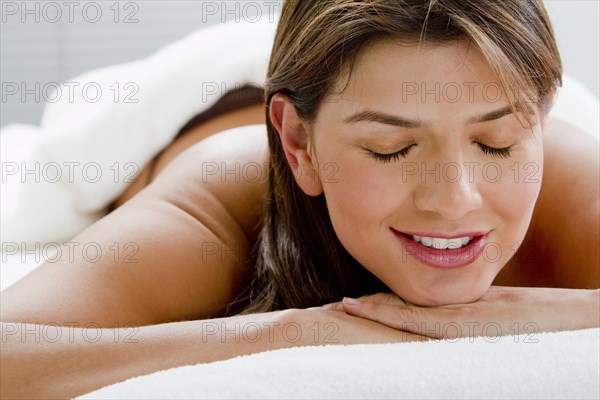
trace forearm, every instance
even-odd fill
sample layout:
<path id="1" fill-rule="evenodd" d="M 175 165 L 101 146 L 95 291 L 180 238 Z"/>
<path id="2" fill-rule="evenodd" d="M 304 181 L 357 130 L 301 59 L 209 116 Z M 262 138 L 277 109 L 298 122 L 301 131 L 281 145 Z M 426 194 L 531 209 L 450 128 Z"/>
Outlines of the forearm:
<path id="1" fill-rule="evenodd" d="M 523 288 L 524 298 L 520 301 L 524 307 L 530 307 L 533 314 L 529 316 L 528 322 L 534 323 L 540 332 L 548 332 L 565 331 L 596 328 L 600 327 L 600 289 L 574 289 L 552 288 Z M 514 311 L 515 317 L 519 317 L 520 311 Z M 524 322 L 523 317 L 520 322 Z"/>
<path id="2" fill-rule="evenodd" d="M 227 359 L 235 356 L 291 346 L 299 344 L 286 339 L 281 334 L 283 312 L 272 313 L 222 319 L 171 323 L 134 328 L 104 329 L 66 327 L 2 322 L 1 371 L 1 398 L 71 398 L 129 378 L 173 367 Z M 299 343 L 310 344 L 306 339 Z"/>
<path id="3" fill-rule="evenodd" d="M 498 319 L 502 321 L 508 326 L 515 323 L 524 326 L 528 324 L 536 327 L 536 332 L 554 332 L 596 328 L 600 327 L 600 289 L 530 288 L 491 287 L 493 295 L 485 300 L 484 307 L 491 307 L 492 303 L 496 303 L 500 309 L 498 315 L 503 316 Z"/>
<path id="4" fill-rule="evenodd" d="M 574 314 L 581 314 L 579 325 L 576 324 L 571 327 L 569 323 L 564 328 L 564 330 L 577 329 L 596 328 L 600 327 L 600 289 L 593 290 L 569 290 L 573 293 L 576 293 L 576 298 L 570 311 Z"/>

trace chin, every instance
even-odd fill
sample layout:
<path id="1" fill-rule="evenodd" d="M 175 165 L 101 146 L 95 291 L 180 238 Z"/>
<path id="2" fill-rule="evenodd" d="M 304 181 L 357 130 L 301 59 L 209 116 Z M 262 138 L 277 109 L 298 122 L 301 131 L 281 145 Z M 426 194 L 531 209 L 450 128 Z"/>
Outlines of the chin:
<path id="1" fill-rule="evenodd" d="M 459 288 L 452 290 L 445 288 L 433 293 L 425 290 L 423 293 L 414 293 L 404 296 L 398 295 L 403 299 L 414 305 L 431 307 L 442 306 L 457 304 L 465 304 L 472 303 L 480 299 L 485 293 L 489 287 L 489 285 L 482 290 L 476 290 L 472 287 L 467 290 L 463 288 Z"/>

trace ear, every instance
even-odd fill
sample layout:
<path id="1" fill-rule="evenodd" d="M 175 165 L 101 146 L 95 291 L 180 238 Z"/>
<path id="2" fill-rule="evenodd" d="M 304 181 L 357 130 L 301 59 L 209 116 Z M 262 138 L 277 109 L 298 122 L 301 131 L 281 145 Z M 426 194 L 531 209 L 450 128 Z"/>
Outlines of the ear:
<path id="1" fill-rule="evenodd" d="M 298 184 L 303 192 L 310 196 L 318 196 L 324 191 L 319 178 L 318 165 L 310 150 L 310 138 L 307 128 L 298 116 L 295 107 L 288 97 L 281 93 L 277 93 L 272 96 L 270 103 L 270 116 L 271 122 L 279 134 L 286 159 Z"/>

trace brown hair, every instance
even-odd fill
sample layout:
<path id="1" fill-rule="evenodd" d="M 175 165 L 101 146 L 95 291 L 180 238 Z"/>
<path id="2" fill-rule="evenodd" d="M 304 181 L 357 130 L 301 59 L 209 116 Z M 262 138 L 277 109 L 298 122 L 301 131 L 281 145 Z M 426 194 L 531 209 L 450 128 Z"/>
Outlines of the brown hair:
<path id="1" fill-rule="evenodd" d="M 443 44 L 458 40 L 468 40 L 480 50 L 496 75 L 514 111 L 530 110 L 531 98 L 540 99 L 538 109 L 545 111 L 548 97 L 561 83 L 562 65 L 551 25 L 541 0 L 287 0 L 283 7 L 271 55 L 265 90 L 268 137 L 270 149 L 269 188 L 263 219 L 263 224 L 255 250 L 255 269 L 252 284 L 243 297 L 246 312 L 262 312 L 287 308 L 305 308 L 339 300 L 344 296 L 355 296 L 389 290 L 353 258 L 340 243 L 332 227 L 323 195 L 312 198 L 301 191 L 286 160 L 278 133 L 269 119 L 269 101 L 275 93 L 284 92 L 294 105 L 300 118 L 308 123 L 314 122 L 320 103 L 333 92 L 335 82 L 347 68 L 350 72 L 360 51 L 374 41 L 387 38 L 415 43 Z"/>

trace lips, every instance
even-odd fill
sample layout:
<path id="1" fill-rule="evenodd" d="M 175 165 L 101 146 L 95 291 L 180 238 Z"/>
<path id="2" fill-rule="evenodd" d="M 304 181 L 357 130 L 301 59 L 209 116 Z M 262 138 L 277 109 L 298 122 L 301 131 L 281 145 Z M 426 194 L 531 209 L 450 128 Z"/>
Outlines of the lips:
<path id="1" fill-rule="evenodd" d="M 481 255 L 488 241 L 489 232 L 484 233 L 480 232 L 467 232 L 454 235 L 450 235 L 435 233 L 420 234 L 416 233 L 403 233 L 390 228 L 392 232 L 400 241 L 403 247 L 405 254 L 415 258 L 422 263 L 431 267 L 448 269 L 449 268 L 457 268 L 469 265 L 476 261 Z M 436 249 L 426 246 L 412 239 L 412 235 L 445 238 L 452 238 L 468 236 L 473 236 L 473 238 L 466 246 L 459 248 Z"/>

